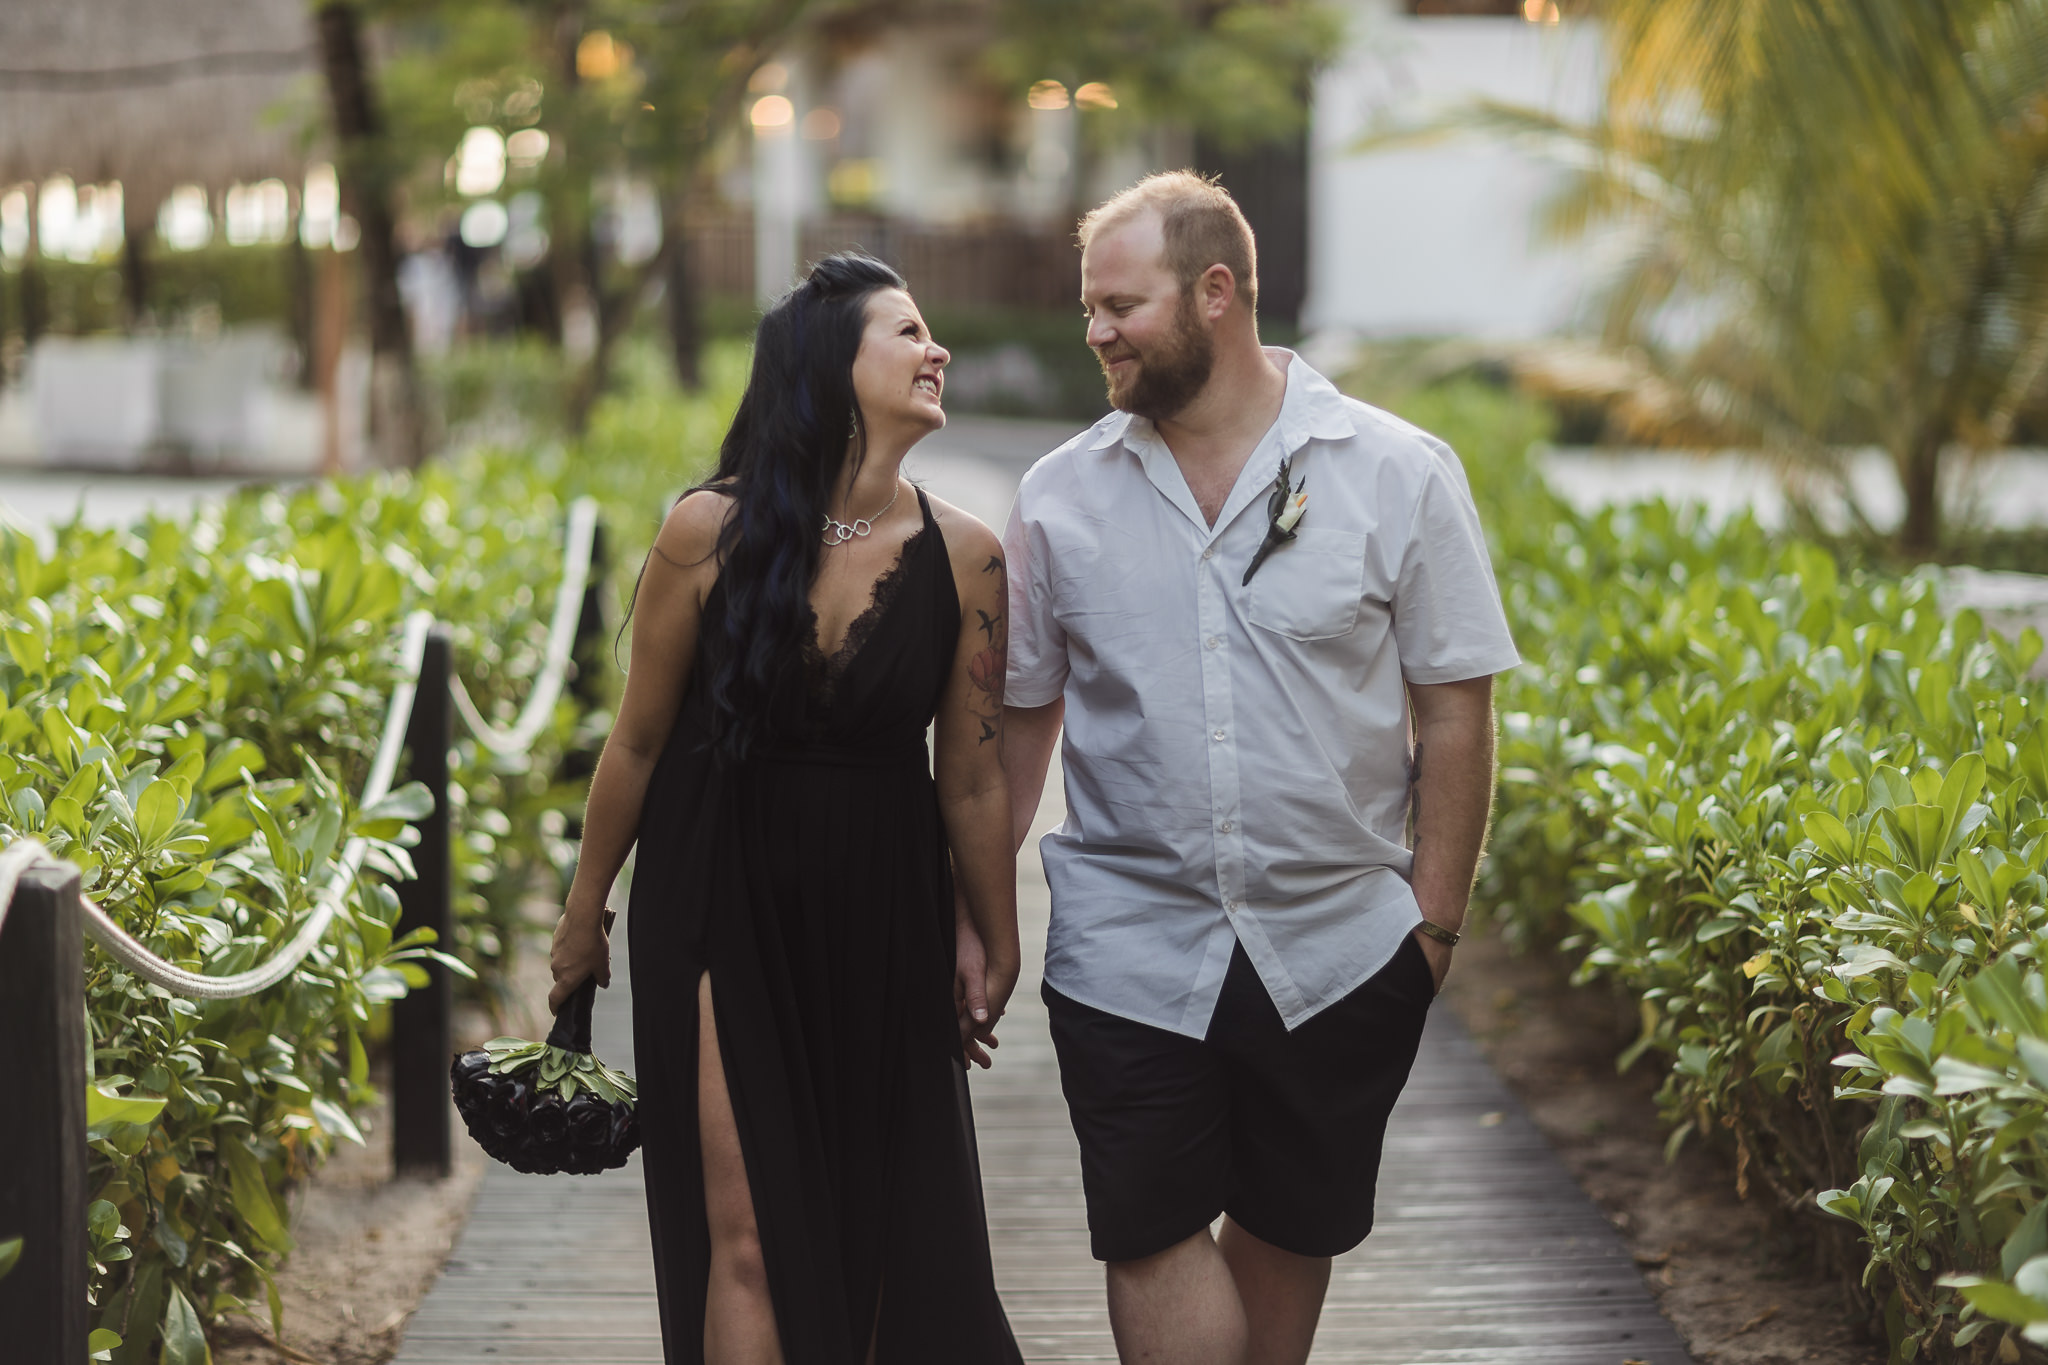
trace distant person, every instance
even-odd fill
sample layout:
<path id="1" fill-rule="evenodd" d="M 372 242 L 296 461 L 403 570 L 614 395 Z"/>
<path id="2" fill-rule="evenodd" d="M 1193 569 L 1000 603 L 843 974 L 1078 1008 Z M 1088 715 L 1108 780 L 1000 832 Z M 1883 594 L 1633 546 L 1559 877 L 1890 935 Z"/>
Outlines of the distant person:
<path id="1" fill-rule="evenodd" d="M 610 981 L 605 902 L 630 847 L 639 842 L 629 907 L 639 1111 L 666 1358 L 670 1365 L 1022 1365 L 993 1282 L 965 1081 L 965 1036 L 956 1000 L 955 883 L 971 916 L 977 999 L 998 1016 L 1019 973 L 1010 813 L 999 761 L 1006 609 L 1000 544 L 989 528 L 903 479 L 904 455 L 946 420 L 941 403 L 948 353 L 934 342 L 897 273 L 865 255 L 827 256 L 759 322 L 751 377 L 711 478 L 670 510 L 642 574 L 624 700 L 592 782 L 580 864 L 554 939 L 552 1008 L 590 977 Z M 925 734 L 936 717 L 935 778 Z"/>
<path id="2" fill-rule="evenodd" d="M 1081 1160 L 1093 1254 L 1108 1264 L 1108 1307 L 1121 1359 L 1176 1365 L 1302 1365 L 1310 1350 L 1334 1257 L 1369 1233 L 1383 1134 L 1457 940 L 1489 816 L 1494 774 L 1491 676 L 1518 663 L 1463 470 L 1444 442 L 1339 392 L 1292 353 L 1259 344 L 1254 237 L 1229 195 L 1184 171 L 1149 177 L 1081 222 L 1083 304 L 1115 413 L 1039 462 L 1023 480 L 1005 539 L 1011 579 L 1005 758 L 1019 843 L 1030 823 L 1063 722 L 1067 819 L 1042 845 L 1052 902 L 1043 990 Z"/>

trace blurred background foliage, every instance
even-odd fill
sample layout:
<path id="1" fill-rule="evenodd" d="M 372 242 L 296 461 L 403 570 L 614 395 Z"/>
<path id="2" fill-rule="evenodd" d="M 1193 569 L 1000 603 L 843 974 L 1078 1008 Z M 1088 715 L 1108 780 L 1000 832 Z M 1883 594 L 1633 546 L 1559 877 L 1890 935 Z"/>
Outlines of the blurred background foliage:
<path id="1" fill-rule="evenodd" d="M 1624 261 L 1608 294 L 1596 366 L 1570 348 L 1526 358 L 1530 378 L 1569 399 L 1606 398 L 1633 439 L 1761 450 L 1792 474 L 1844 483 L 1847 450 L 1873 444 L 1888 453 L 1906 502 L 1896 544 L 1911 556 L 1937 552 L 1947 532 L 1943 465 L 2006 445 L 2031 411 L 2038 424 L 2048 370 L 2048 5 L 2041 0 L 1963 0 L 1937 5 L 1842 4 L 1829 0 L 1604 0 L 1607 70 L 1603 113 L 1587 123 L 1498 102 L 1465 109 L 1422 133 L 1481 130 L 1532 140 L 1579 170 L 1548 210 L 1548 228 L 1565 237 L 1618 243 Z"/>

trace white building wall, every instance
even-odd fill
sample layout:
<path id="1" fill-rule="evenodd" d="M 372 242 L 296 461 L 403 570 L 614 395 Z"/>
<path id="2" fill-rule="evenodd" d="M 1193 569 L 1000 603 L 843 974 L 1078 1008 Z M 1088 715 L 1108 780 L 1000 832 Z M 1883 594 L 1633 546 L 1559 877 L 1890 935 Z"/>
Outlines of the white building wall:
<path id="1" fill-rule="evenodd" d="M 1350 0 L 1353 23 L 1346 53 L 1317 83 L 1311 132 L 1309 293 L 1304 326 L 1373 336 L 1462 335 L 1514 340 L 1559 331 L 1581 316 L 1600 267 L 1598 246 L 1559 247 L 1539 240 L 1538 207 L 1560 180 L 1561 170 L 1519 147 L 1461 139 L 1368 154 L 1352 150 L 1360 136 L 1391 123 L 1409 125 L 1480 97 L 1536 107 L 1581 120 L 1599 109 L 1600 33 L 1589 21 L 1537 25 L 1510 18 L 1408 17 L 1387 0 Z"/>

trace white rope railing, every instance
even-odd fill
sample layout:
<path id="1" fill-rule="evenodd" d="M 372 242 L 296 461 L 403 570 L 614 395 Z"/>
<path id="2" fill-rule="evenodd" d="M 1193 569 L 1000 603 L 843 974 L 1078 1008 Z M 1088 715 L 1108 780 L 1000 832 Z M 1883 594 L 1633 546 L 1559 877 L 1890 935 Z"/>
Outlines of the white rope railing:
<path id="1" fill-rule="evenodd" d="M 219 999 L 248 996 L 273 986 L 292 973 L 322 940 L 368 852 L 368 840 L 359 836 L 350 840 L 315 896 L 315 907 L 292 939 L 264 965 L 236 974 L 216 977 L 194 973 L 165 961 L 128 933 L 95 901 L 81 896 L 85 931 L 119 962 L 146 980 L 182 996 Z M 434 620 L 430 612 L 418 611 L 407 617 L 401 644 L 400 675 L 391 695 L 383 734 L 358 806 L 370 807 L 389 793 L 403 749 L 427 635 Z M 7 904 L 21 873 L 33 866 L 68 867 L 37 840 L 22 840 L 6 849 L 0 873 L 0 910 Z"/>
<path id="2" fill-rule="evenodd" d="M 582 497 L 571 504 L 564 556 L 564 571 L 551 622 L 547 651 L 541 673 L 519 716 L 510 728 L 497 728 L 481 714 L 459 677 L 451 677 L 451 691 L 455 709 L 482 747 L 497 755 L 524 754 L 551 720 L 566 678 L 590 568 L 599 510 L 594 498 Z"/>
<path id="3" fill-rule="evenodd" d="M 179 967 L 154 954 L 91 899 L 81 896 L 85 931 L 114 958 L 142 978 L 182 996 L 218 999 L 248 996 L 280 983 L 299 966 L 320 942 L 342 905 L 368 851 L 368 839 L 352 838 L 315 895 L 315 907 L 289 942 L 264 965 L 228 976 L 205 976 Z M 555 605 L 543 670 L 516 723 L 504 730 L 484 720 L 457 676 L 450 676 L 450 693 L 456 709 L 485 748 L 496 754 L 525 753 L 550 720 L 565 682 L 590 569 L 598 517 L 596 500 L 584 496 L 571 505 L 564 555 L 564 574 Z M 357 807 L 368 808 L 389 794 L 405 744 L 433 614 L 422 609 L 407 616 L 400 644 L 399 676 L 389 698 L 385 726 Z M 0 851 L 0 926 L 4 923 L 20 878 L 33 867 L 72 868 L 35 839 L 20 839 Z"/>

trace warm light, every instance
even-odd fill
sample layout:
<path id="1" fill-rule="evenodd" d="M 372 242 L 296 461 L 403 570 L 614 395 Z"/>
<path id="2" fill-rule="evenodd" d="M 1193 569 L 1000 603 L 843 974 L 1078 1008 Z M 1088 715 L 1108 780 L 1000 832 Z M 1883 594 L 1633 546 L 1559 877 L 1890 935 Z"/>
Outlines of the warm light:
<path id="1" fill-rule="evenodd" d="M 789 99 L 781 95 L 768 95 L 756 101 L 752 107 L 750 118 L 753 127 L 758 130 L 776 130 L 786 128 L 794 121 L 794 107 Z"/>
<path id="2" fill-rule="evenodd" d="M 546 132 L 537 128 L 527 128 L 514 132 L 506 141 L 506 151 L 511 169 L 518 171 L 527 171 L 536 168 L 546 157 L 549 147 L 549 139 Z"/>
<path id="3" fill-rule="evenodd" d="M 509 214 L 504 206 L 492 199 L 481 199 L 469 206 L 463 213 L 459 221 L 459 235 L 464 244 L 472 248 L 485 249 L 496 247 L 505 240 L 510 224 Z"/>
<path id="4" fill-rule="evenodd" d="M 164 202 L 159 211 L 158 226 L 159 233 L 173 250 L 194 250 L 206 245 L 211 238 L 213 227 L 208 194 L 201 185 L 189 184 L 178 186 Z"/>
<path id="5" fill-rule="evenodd" d="M 1089 82 L 1081 86 L 1075 91 L 1074 98 L 1077 107 L 1084 110 L 1113 110 L 1119 106 L 1111 85 L 1101 82 Z"/>
<path id="6" fill-rule="evenodd" d="M 321 163 L 308 171 L 302 192 L 300 234 L 302 243 L 309 248 L 327 247 L 332 242 L 335 221 L 339 213 L 339 185 L 335 169 L 331 164 Z"/>
<path id="7" fill-rule="evenodd" d="M 26 256 L 30 236 L 28 198 L 26 190 L 14 189 L 0 196 L 0 256 L 17 261 Z"/>
<path id="8" fill-rule="evenodd" d="M 617 75 L 631 63 L 631 50 L 629 45 L 616 40 L 607 32 L 598 30 L 586 34 L 577 45 L 576 66 L 579 77 L 591 80 L 603 80 Z"/>
<path id="9" fill-rule="evenodd" d="M 1554 24 L 1560 22 L 1561 14 L 1556 0 L 1523 0 L 1522 13 L 1525 20 L 1531 23 L 1545 23 Z"/>
<path id="10" fill-rule="evenodd" d="M 1065 86 L 1057 80 L 1041 80 L 1031 86 L 1027 95 L 1027 102 L 1031 108 L 1038 110 L 1058 110 L 1067 108 L 1069 104 L 1069 95 Z"/>
<path id="11" fill-rule="evenodd" d="M 502 186 L 506 172 L 507 145 L 504 137 L 494 128 L 476 125 L 465 132 L 455 159 L 453 185 L 457 192 L 468 198 L 493 194 Z"/>
<path id="12" fill-rule="evenodd" d="M 290 231 L 289 192 L 280 180 L 270 179 L 253 185 L 237 184 L 230 187 L 225 196 L 223 219 L 227 241 L 233 246 L 284 241 Z"/>
<path id="13" fill-rule="evenodd" d="M 67 250 L 75 227 L 79 209 L 79 197 L 73 181 L 68 177 L 60 175 L 43 182 L 38 197 L 37 230 L 40 250 L 45 256 L 61 257 Z"/>
<path id="14" fill-rule="evenodd" d="M 804 117 L 801 127 L 802 134 L 806 139 L 816 141 L 829 141 L 838 137 L 842 130 L 842 119 L 837 111 L 828 107 L 818 107 L 808 112 Z"/>
<path id="15" fill-rule="evenodd" d="M 332 237 L 333 248 L 337 251 L 346 253 L 354 250 L 360 241 L 361 235 L 360 225 L 353 216 L 343 213 L 335 222 Z"/>
<path id="16" fill-rule="evenodd" d="M 786 89 L 789 77 L 788 69 L 778 62 L 769 62 L 757 69 L 749 79 L 748 88 L 750 92 L 758 94 L 778 94 Z"/>

